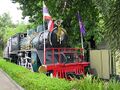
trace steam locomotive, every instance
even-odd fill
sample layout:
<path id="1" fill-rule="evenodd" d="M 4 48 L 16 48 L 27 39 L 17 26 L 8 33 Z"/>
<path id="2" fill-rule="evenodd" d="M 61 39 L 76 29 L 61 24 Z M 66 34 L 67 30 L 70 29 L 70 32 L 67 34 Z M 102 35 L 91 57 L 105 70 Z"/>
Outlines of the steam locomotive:
<path id="1" fill-rule="evenodd" d="M 47 30 L 44 31 L 44 29 L 43 25 L 39 25 L 36 29 L 31 29 L 24 33 L 18 33 L 15 35 L 11 37 L 10 37 L 4 50 L 4 55 L 3 53 L 4 58 L 5 58 L 17 64 L 25 67 L 35 72 L 43 72 L 50 76 L 62 78 L 69 78 L 74 76 L 78 76 L 86 73 L 85 70 L 89 65 L 89 62 L 82 61 L 83 57 L 82 53 L 83 49 L 79 48 L 72 48 L 68 47 L 67 42 L 68 37 L 67 34 L 66 30 L 60 26 L 59 26 L 56 24 L 55 24 L 53 29 L 51 32 Z M 45 41 L 45 51 L 44 48 L 44 39 Z M 45 53 L 45 58 L 44 55 L 44 51 Z"/>

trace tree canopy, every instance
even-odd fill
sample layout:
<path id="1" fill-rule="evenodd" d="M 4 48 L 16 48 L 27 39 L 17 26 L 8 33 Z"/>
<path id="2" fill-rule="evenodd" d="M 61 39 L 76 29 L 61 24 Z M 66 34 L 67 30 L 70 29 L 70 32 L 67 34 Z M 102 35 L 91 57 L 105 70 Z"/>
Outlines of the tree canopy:
<path id="1" fill-rule="evenodd" d="M 9 14 L 5 13 L 4 14 L 0 16 L 0 38 L 1 40 L 3 36 L 5 32 L 5 30 L 6 28 L 12 26 L 12 22 L 10 17 Z"/>
<path id="2" fill-rule="evenodd" d="M 8 13 L 5 13 L 1 15 L 0 18 L 0 46 L 2 46 L 4 45 L 3 42 L 4 44 L 3 37 L 5 33 L 6 28 L 9 27 L 13 26 L 10 16 Z"/>
<path id="3" fill-rule="evenodd" d="M 86 33 L 84 40 L 86 41 L 90 41 L 92 38 L 94 42 L 95 41 L 96 44 L 100 42 L 104 39 L 106 38 L 109 42 L 111 46 L 113 46 L 116 48 L 120 47 L 118 46 L 120 42 L 117 41 L 119 41 L 119 33 L 120 17 L 120 0 L 44 0 L 46 5 L 48 7 L 50 15 L 54 18 L 52 19 L 58 19 L 60 18 L 64 20 L 63 25 L 67 31 L 70 38 L 69 43 L 73 46 L 80 46 L 80 37 L 79 26 L 78 21 L 76 16 L 77 12 L 78 11 L 79 11 L 86 29 Z M 20 9 L 23 10 L 23 18 L 27 16 L 29 16 L 32 23 L 33 21 L 35 25 L 42 23 L 42 2 L 43 0 L 34 0 L 36 1 L 30 0 L 12 0 L 14 4 L 15 3 L 19 3 L 20 5 Z M 112 39 L 112 44 L 111 42 Z M 116 45 L 113 45 L 114 44 Z"/>
<path id="4" fill-rule="evenodd" d="M 23 23 L 16 24 L 16 25 L 12 23 L 10 15 L 7 13 L 5 13 L 1 15 L 0 18 L 0 49 L 2 45 L 2 50 L 4 46 L 9 38 L 13 35 L 19 32 L 25 32 L 27 30 L 28 26 L 29 25 L 26 25 Z"/>

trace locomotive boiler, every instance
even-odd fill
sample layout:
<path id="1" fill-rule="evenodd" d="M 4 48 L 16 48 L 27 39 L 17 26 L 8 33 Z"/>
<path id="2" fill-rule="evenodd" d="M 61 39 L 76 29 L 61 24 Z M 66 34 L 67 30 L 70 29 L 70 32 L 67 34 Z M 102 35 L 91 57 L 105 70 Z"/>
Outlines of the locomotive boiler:
<path id="1" fill-rule="evenodd" d="M 52 73 L 52 76 L 57 77 L 55 76 L 62 78 L 68 78 L 68 76 L 76 75 L 75 76 L 85 73 L 85 68 L 89 66 L 89 62 L 82 62 L 82 57 L 83 59 L 82 53 L 81 53 L 83 49 L 77 48 L 68 48 L 67 42 L 68 36 L 66 30 L 60 26 L 59 26 L 55 24 L 53 29 L 54 30 L 50 31 L 46 29 L 45 31 L 43 25 L 39 25 L 36 29 L 31 29 L 24 33 L 19 33 L 9 38 L 9 39 L 5 48 L 4 53 L 4 58 L 8 59 L 17 64 L 25 67 L 33 71 L 38 72 L 43 72 L 47 74 L 47 75 L 51 75 Z M 44 43 L 45 45 L 45 51 L 44 50 Z M 45 53 L 45 57 L 44 58 L 44 53 Z M 45 39 L 45 44 L 44 42 Z M 78 53 L 79 51 L 79 55 Z"/>

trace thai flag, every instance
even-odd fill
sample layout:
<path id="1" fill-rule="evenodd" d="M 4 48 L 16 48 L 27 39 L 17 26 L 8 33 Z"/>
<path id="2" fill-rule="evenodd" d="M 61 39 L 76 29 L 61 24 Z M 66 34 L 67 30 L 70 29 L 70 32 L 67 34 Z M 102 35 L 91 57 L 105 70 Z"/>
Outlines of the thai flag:
<path id="1" fill-rule="evenodd" d="M 52 32 L 54 27 L 54 23 L 51 16 L 50 15 L 46 6 L 43 0 L 43 20 L 48 20 L 48 29 L 51 33 Z"/>
<path id="2" fill-rule="evenodd" d="M 45 4 L 43 0 L 43 19 L 46 20 L 51 20 L 52 18 L 51 17 Z"/>

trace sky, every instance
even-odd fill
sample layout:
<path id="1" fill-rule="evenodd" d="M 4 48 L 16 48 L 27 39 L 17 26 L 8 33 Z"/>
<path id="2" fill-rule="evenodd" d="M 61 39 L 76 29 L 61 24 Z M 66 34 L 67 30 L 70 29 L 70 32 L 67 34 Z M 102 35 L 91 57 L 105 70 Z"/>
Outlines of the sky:
<path id="1" fill-rule="evenodd" d="M 17 23 L 22 21 L 26 23 L 28 22 L 28 18 L 27 18 L 24 20 L 22 20 L 22 11 L 17 8 L 19 8 L 19 4 L 18 3 L 16 4 L 12 3 L 12 1 L 10 0 L 0 0 L 0 15 L 1 15 L 6 12 L 10 14 L 11 20 L 12 18 L 13 23 Z"/>

